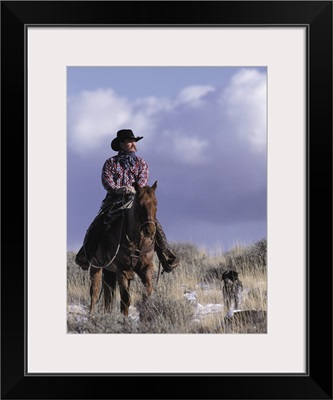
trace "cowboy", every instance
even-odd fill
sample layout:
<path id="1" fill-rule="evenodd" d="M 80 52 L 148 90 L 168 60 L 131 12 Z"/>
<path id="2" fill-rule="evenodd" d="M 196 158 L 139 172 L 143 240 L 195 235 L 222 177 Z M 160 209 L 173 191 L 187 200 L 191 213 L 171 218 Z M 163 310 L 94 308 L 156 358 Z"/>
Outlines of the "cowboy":
<path id="1" fill-rule="evenodd" d="M 85 237 L 84 242 L 75 259 L 76 264 L 85 269 L 89 269 L 89 261 L 98 245 L 98 241 L 99 231 L 103 226 L 105 211 L 116 205 L 120 198 L 123 199 L 135 195 L 134 183 L 136 182 L 141 187 L 148 185 L 149 170 L 147 162 L 142 158 L 136 155 L 136 143 L 144 137 L 135 137 L 131 129 L 122 129 L 117 132 L 117 136 L 111 141 L 111 149 L 119 153 L 118 154 L 106 160 L 103 166 L 101 176 L 102 184 L 107 192 L 106 196 L 102 203 L 100 210 L 98 214 L 88 229 Z M 175 255 L 169 248 L 165 234 L 160 223 L 156 219 L 156 231 L 155 250 L 163 267 L 164 271 L 169 272 L 178 265 L 178 261 Z"/>

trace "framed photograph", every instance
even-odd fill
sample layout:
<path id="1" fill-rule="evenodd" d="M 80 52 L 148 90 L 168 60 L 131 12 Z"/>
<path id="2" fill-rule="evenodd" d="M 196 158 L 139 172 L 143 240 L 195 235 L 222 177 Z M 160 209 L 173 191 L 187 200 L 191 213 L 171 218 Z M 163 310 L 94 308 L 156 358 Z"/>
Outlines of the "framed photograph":
<path id="1" fill-rule="evenodd" d="M 196 398 L 227 398 L 332 399 L 332 6 L 332 1 L 306 1 L 122 2 L 23 2 L 5 1 L 1 3 L 2 47 L 2 150 L 3 161 L 2 268 L 2 365 L 1 394 L 3 399 Z M 119 331 L 105 324 L 106 318 L 90 318 L 68 300 L 86 295 L 69 286 L 68 266 L 80 246 L 85 232 L 106 192 L 100 187 L 90 186 L 106 158 L 110 156 L 110 142 L 120 128 L 133 128 L 135 136 L 145 136 L 139 151 L 152 162 L 151 182 L 160 180 L 156 191 L 161 190 L 159 212 L 170 241 L 215 245 L 221 231 L 228 256 L 234 239 L 256 241 L 265 237 L 265 291 L 256 290 L 265 318 L 264 326 L 253 324 L 245 331 L 227 330 L 224 323 L 207 325 L 200 320 L 200 329 L 139 329 L 124 316 Z M 185 180 L 187 187 L 178 198 L 176 215 L 166 212 L 172 198 L 166 189 L 180 193 Z M 180 283 L 193 306 L 193 294 L 187 281 L 194 277 L 188 268 Z M 99 105 L 111 103 L 116 115 L 110 116 Z M 220 261 L 216 254 L 210 270 L 217 274 Z M 197 218 L 193 210 L 208 209 Z"/>

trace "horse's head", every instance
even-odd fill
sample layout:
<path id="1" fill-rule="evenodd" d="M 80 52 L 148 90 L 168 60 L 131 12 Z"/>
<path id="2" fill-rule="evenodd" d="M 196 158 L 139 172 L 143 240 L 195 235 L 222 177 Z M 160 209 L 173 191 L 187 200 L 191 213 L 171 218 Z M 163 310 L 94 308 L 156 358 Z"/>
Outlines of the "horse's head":
<path id="1" fill-rule="evenodd" d="M 140 230 L 145 237 L 151 237 L 151 238 L 155 235 L 156 229 L 157 200 L 155 194 L 157 186 L 157 181 L 151 186 L 140 187 L 139 185 L 135 184 L 136 194 L 134 201 L 134 206 L 137 214 L 141 223 Z"/>

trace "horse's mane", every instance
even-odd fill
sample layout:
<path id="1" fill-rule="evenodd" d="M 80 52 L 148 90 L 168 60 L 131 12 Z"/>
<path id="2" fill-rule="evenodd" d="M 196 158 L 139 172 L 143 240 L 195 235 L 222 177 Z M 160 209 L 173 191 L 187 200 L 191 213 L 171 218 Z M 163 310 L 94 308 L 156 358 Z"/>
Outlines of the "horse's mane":
<path id="1" fill-rule="evenodd" d="M 137 192 L 137 200 L 141 201 L 145 198 L 143 197 L 147 195 L 151 198 L 154 199 L 155 202 L 157 202 L 155 195 L 155 190 L 149 186 L 142 186 Z"/>

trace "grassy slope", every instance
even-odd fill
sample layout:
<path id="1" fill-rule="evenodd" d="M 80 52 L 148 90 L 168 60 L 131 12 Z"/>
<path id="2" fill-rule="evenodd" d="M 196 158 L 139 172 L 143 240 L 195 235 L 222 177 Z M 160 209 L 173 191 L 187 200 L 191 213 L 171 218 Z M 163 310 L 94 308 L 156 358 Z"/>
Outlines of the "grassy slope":
<path id="1" fill-rule="evenodd" d="M 189 243 L 176 243 L 172 244 L 173 249 L 181 259 L 181 266 L 169 274 L 162 274 L 157 284 L 157 259 L 154 280 L 154 292 L 147 303 L 143 303 L 141 299 L 144 288 L 137 277 L 131 285 L 132 306 L 130 310 L 132 316 L 124 320 L 119 310 L 119 291 L 112 314 L 104 315 L 102 311 L 102 297 L 97 306 L 97 312 L 94 318 L 89 318 L 88 309 L 90 300 L 89 291 L 90 280 L 89 272 L 81 270 L 74 262 L 75 253 L 68 253 L 68 262 L 67 266 L 68 278 L 67 294 L 68 298 L 68 333 L 266 333 L 267 283 L 267 251 L 266 240 L 264 239 L 250 246 L 237 246 L 227 253 L 211 257 L 204 251 Z M 237 271 L 244 287 L 242 298 L 241 309 L 246 311 L 236 314 L 230 319 L 226 317 L 227 310 L 223 306 L 221 273 L 227 269 L 233 269 Z"/>

